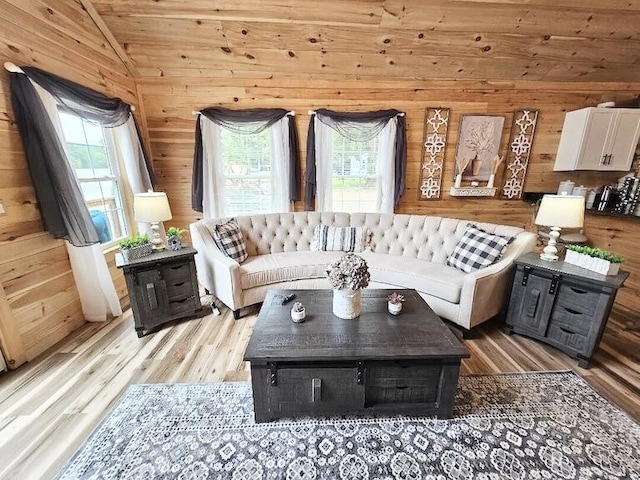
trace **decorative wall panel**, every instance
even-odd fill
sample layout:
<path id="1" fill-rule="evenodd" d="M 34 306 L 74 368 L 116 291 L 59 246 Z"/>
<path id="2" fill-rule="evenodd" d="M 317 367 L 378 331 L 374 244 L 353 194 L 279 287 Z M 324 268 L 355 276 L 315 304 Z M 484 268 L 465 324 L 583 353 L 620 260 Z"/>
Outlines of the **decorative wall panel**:
<path id="1" fill-rule="evenodd" d="M 425 114 L 424 129 L 422 149 L 422 160 L 420 168 L 420 172 L 418 188 L 418 200 L 432 200 L 440 198 L 444 162 L 444 158 L 448 128 L 450 110 L 447 108 L 427 108 Z"/>
<path id="2" fill-rule="evenodd" d="M 530 156 L 539 110 L 517 110 L 514 114 L 508 151 L 501 197 L 507 199 L 521 199 L 523 192 L 523 188 Z"/>

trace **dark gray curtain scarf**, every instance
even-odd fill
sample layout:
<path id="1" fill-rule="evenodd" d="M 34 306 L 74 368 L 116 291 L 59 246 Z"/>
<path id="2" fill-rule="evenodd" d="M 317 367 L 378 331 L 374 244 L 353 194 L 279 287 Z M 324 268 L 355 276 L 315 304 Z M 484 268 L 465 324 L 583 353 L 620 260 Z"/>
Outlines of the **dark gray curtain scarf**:
<path id="1" fill-rule="evenodd" d="M 83 197 L 81 191 L 56 130 L 35 88 L 30 79 L 49 92 L 66 110 L 95 123 L 110 127 L 120 126 L 126 122 L 130 113 L 130 106 L 118 99 L 111 99 L 100 93 L 32 67 L 22 67 L 23 73 L 10 73 L 11 102 L 17 125 L 21 138 L 45 229 L 55 237 L 65 239 L 75 246 L 86 246 L 100 242 Z M 152 171 L 149 167 L 148 157 L 144 158 L 153 183 Z"/>
<path id="2" fill-rule="evenodd" d="M 200 114 L 213 122 L 235 133 L 248 135 L 261 133 L 288 114 L 286 109 L 250 109 L 234 110 L 218 107 L 202 109 L 196 119 L 195 138 L 195 146 L 192 177 L 192 209 L 199 212 L 203 212 L 203 152 L 202 135 L 200 121 Z M 298 150 L 298 141 L 295 120 L 295 116 L 288 117 L 290 161 L 289 188 L 289 200 L 293 202 L 301 200 L 301 174 Z"/>
<path id="3" fill-rule="evenodd" d="M 317 192 L 315 138 L 315 126 L 314 117 L 348 139 L 354 141 L 368 141 L 376 137 L 385 127 L 390 120 L 397 116 L 397 124 L 394 165 L 395 171 L 394 200 L 396 206 L 405 190 L 405 177 L 407 152 L 406 145 L 406 125 L 405 116 L 399 111 L 394 109 L 368 112 L 340 112 L 323 109 L 319 109 L 312 115 L 309 125 L 307 139 L 305 186 L 305 209 L 311 211 L 315 209 L 315 198 Z"/>

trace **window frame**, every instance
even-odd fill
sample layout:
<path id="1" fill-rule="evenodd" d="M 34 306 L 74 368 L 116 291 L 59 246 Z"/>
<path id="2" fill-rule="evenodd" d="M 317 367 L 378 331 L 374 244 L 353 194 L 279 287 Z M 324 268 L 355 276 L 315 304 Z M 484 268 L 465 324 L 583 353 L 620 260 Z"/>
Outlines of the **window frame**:
<path id="1" fill-rule="evenodd" d="M 80 184 L 84 183 L 108 181 L 114 182 L 117 191 L 119 192 L 124 226 L 127 231 L 121 236 L 100 244 L 101 248 L 103 252 L 111 249 L 118 245 L 120 240 L 133 235 L 136 230 L 136 225 L 132 202 L 133 194 L 125 173 L 126 171 L 120 147 L 115 137 L 113 128 L 107 128 L 101 125 L 92 124 L 100 128 L 104 141 L 104 145 L 107 155 L 107 159 L 113 176 L 107 176 L 79 178 L 74 167 L 71 166 L 81 191 L 85 205 L 89 209 Z M 84 123 L 92 123 L 78 115 L 71 112 L 65 112 L 58 106 L 58 117 L 61 123 L 63 120 L 60 114 L 74 116 L 81 121 L 83 129 L 83 135 L 86 142 L 88 141 Z M 75 142 L 68 142 L 63 129 L 62 134 L 65 144 L 65 148 L 68 156 L 68 144 L 79 144 Z M 89 143 L 81 144 L 87 147 L 96 146 Z M 120 210 L 116 206 L 113 211 Z"/>

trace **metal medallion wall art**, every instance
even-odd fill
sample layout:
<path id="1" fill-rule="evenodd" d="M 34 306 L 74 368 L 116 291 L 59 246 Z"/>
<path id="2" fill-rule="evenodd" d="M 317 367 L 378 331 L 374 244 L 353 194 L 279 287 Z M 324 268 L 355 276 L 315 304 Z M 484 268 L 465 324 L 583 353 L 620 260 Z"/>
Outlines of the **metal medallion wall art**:
<path id="1" fill-rule="evenodd" d="M 453 185 L 450 191 L 451 196 L 493 196 L 497 193 L 494 184 L 497 172 L 504 158 L 499 156 L 499 152 L 504 123 L 504 116 L 468 115 L 462 115 L 455 159 L 456 170 Z M 467 182 L 463 188 L 462 182 Z"/>
<path id="2" fill-rule="evenodd" d="M 501 197 L 507 199 L 520 199 L 522 196 L 525 178 L 529 161 L 539 110 L 517 110 L 514 115 L 508 154 L 505 171 L 505 178 L 501 193 Z"/>
<path id="3" fill-rule="evenodd" d="M 444 162 L 444 158 L 447 136 L 449 121 L 450 109 L 446 108 L 426 108 L 425 117 L 422 151 L 423 150 L 419 181 L 418 196 L 418 200 L 434 200 L 440 198 Z"/>

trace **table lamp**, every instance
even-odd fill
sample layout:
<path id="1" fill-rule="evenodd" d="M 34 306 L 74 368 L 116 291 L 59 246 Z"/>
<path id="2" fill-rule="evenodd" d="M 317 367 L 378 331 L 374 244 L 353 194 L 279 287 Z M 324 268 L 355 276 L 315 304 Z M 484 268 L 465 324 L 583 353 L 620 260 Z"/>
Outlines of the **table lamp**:
<path id="1" fill-rule="evenodd" d="M 562 228 L 581 228 L 584 222 L 585 200 L 584 196 L 560 195 L 544 195 L 540 204 L 534 223 L 537 225 L 551 227 L 548 244 L 540 255 L 541 259 L 547 261 L 558 261 L 556 244 Z"/>
<path id="2" fill-rule="evenodd" d="M 134 195 L 134 208 L 135 220 L 138 222 L 149 222 L 151 226 L 153 236 L 152 241 L 154 251 L 163 251 L 166 247 L 160 236 L 160 227 L 159 223 L 165 221 L 170 220 L 172 216 L 166 193 L 149 191 L 149 192 L 137 194 Z"/>

